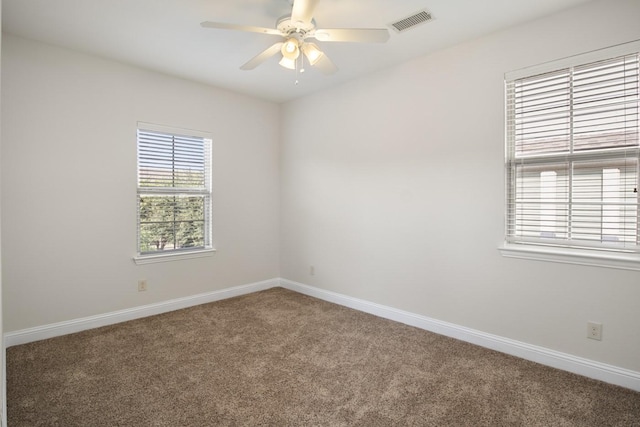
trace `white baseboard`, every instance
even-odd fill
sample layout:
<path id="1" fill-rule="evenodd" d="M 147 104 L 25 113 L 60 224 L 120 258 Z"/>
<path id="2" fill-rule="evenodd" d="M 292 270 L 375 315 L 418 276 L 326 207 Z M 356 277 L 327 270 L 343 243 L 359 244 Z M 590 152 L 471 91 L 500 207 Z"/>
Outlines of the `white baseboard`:
<path id="1" fill-rule="evenodd" d="M 634 390 L 640 391 L 640 372 L 633 371 L 579 357 L 472 329 L 359 299 L 324 290 L 296 282 L 280 278 L 280 286 L 290 290 L 388 319 L 453 338 L 552 367 Z"/>
<path id="2" fill-rule="evenodd" d="M 254 283 L 167 301 L 124 310 L 11 332 L 4 334 L 4 345 L 8 347 L 118 323 L 251 293 L 279 286 L 303 294 L 388 319 L 515 356 L 548 366 L 635 390 L 640 392 L 640 372 L 633 371 L 510 339 L 386 306 L 347 296 L 285 279 L 272 279 Z"/>
<path id="3" fill-rule="evenodd" d="M 13 346 L 64 335 L 127 321 L 150 316 L 207 303 L 268 289 L 279 285 L 279 279 L 275 278 L 268 280 L 224 289 L 171 300 L 98 315 L 82 318 L 36 327 L 5 333 L 4 338 L 5 348 Z"/>

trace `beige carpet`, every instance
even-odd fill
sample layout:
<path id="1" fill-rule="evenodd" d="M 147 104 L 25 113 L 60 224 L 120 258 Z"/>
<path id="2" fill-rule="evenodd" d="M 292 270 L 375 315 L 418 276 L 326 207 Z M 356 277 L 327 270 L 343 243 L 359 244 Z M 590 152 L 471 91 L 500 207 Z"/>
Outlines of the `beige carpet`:
<path id="1" fill-rule="evenodd" d="M 397 425 L 436 426 L 640 426 L 640 393 L 594 381 L 281 289 L 275 289 L 89 331 L 9 348 L 7 352 L 8 426 L 229 426 L 252 425 L 294 426 L 380 426 Z"/>

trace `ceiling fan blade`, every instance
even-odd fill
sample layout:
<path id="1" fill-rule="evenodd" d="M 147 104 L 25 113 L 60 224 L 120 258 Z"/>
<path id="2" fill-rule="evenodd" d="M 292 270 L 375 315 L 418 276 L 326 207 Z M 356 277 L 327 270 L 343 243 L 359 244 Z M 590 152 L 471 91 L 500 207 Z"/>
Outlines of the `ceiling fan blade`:
<path id="1" fill-rule="evenodd" d="M 256 56 L 240 67 L 240 69 L 245 70 L 251 70 L 255 68 L 264 62 L 269 58 L 279 52 L 281 48 L 284 43 L 283 42 L 279 42 L 274 44 Z"/>
<path id="2" fill-rule="evenodd" d="M 295 24 L 295 23 L 300 22 L 307 24 L 311 23 L 313 17 L 313 13 L 316 6 L 319 0 L 294 0 L 291 17 L 291 21 Z"/>
<path id="3" fill-rule="evenodd" d="M 383 43 L 387 41 L 390 36 L 387 29 L 375 29 L 356 28 L 352 29 L 317 29 L 307 37 L 313 37 L 320 41 L 327 42 L 358 42 Z"/>
<path id="4" fill-rule="evenodd" d="M 261 33 L 265 34 L 282 36 L 283 35 L 279 30 L 260 27 L 232 24 L 206 21 L 199 24 L 203 27 L 206 28 L 227 29 L 240 31 Z"/>
<path id="5" fill-rule="evenodd" d="M 324 74 L 329 75 L 335 73 L 338 69 L 334 63 L 330 60 L 326 54 L 323 54 L 321 58 L 312 66 L 316 67 L 319 70 Z"/>

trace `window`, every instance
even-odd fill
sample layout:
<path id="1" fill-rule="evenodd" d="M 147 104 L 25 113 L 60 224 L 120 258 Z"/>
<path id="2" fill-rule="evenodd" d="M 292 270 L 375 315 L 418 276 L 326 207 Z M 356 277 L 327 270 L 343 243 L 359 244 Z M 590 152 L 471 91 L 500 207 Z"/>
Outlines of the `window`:
<path id="1" fill-rule="evenodd" d="M 138 218 L 137 225 L 139 258 L 156 255 L 192 253 L 211 249 L 211 138 L 201 132 L 167 128 L 155 125 L 139 123 L 137 134 L 137 155 L 138 183 L 137 196 Z"/>
<path id="2" fill-rule="evenodd" d="M 595 254 L 640 253 L 638 218 L 639 141 L 638 137 L 639 91 L 639 44 L 634 43 L 538 67 L 507 74 L 506 81 L 506 242 L 524 247 L 537 247 L 575 249 Z"/>

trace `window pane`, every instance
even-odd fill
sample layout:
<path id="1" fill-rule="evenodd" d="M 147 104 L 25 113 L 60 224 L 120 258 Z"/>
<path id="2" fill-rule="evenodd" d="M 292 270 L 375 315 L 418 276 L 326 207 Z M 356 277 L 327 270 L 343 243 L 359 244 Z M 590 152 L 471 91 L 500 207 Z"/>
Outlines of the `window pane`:
<path id="1" fill-rule="evenodd" d="M 174 186 L 184 188 L 196 188 L 205 186 L 205 148 L 203 139 L 188 138 L 176 136 L 174 140 Z"/>
<path id="2" fill-rule="evenodd" d="M 171 250 L 184 248 L 205 247 L 205 206 L 208 201 L 208 196 L 202 196 L 148 195 L 142 195 L 138 196 L 139 217 L 140 253 Z"/>
<path id="3" fill-rule="evenodd" d="M 142 253 L 167 250 L 174 249 L 174 237 L 173 222 L 157 222 L 153 223 L 141 223 L 139 227 L 140 239 L 140 252 Z"/>
<path id="4" fill-rule="evenodd" d="M 511 235 L 523 237 L 551 239 L 566 239 L 568 235 L 568 163 L 554 163 L 542 165 L 515 165 L 515 183 L 512 207 L 514 214 L 511 224 Z"/>
<path id="5" fill-rule="evenodd" d="M 146 223 L 168 221 L 173 221 L 174 196 L 163 196 L 141 195 L 139 197 L 139 207 L 140 223 Z"/>
<path id="6" fill-rule="evenodd" d="M 207 146 L 205 138 L 172 135 L 149 131 L 138 130 L 138 161 L 139 187 L 206 188 Z"/>
<path id="7" fill-rule="evenodd" d="M 176 220 L 202 220 L 204 217 L 204 212 L 205 196 L 194 196 L 190 197 L 176 197 Z"/>
<path id="8" fill-rule="evenodd" d="M 571 231 L 572 239 L 608 243 L 630 243 L 635 244 L 637 232 L 637 175 L 638 163 L 637 159 L 622 159 L 614 159 L 574 163 L 572 193 L 573 191 L 572 226 Z"/>
<path id="9" fill-rule="evenodd" d="M 177 232 L 176 241 L 180 248 L 204 247 L 204 221 L 182 221 L 177 224 Z"/>
<path id="10" fill-rule="evenodd" d="M 639 88 L 638 75 L 638 56 L 630 56 L 610 60 L 575 68 L 573 82 L 573 120 L 574 150 L 584 150 L 598 148 L 606 148 L 638 145 L 638 92 Z"/>
<path id="11" fill-rule="evenodd" d="M 569 148 L 570 126 L 570 75 L 567 69 L 557 72 L 515 81 L 514 93 L 515 99 L 514 107 L 515 141 L 515 152 L 516 156 L 556 152 L 566 152 Z"/>

